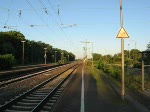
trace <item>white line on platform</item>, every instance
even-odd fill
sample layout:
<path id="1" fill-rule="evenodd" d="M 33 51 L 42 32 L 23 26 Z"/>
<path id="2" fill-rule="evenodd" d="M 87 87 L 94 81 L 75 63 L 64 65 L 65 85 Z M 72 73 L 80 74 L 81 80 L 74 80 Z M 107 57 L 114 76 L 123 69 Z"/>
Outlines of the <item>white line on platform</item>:
<path id="1" fill-rule="evenodd" d="M 82 66 L 82 81 L 81 94 L 81 105 L 80 112 L 84 112 L 84 68 Z"/>

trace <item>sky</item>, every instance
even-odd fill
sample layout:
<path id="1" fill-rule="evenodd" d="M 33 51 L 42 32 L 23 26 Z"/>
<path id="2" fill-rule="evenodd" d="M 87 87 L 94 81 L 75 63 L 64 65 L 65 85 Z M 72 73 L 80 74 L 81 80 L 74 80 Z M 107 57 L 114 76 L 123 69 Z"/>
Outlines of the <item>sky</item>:
<path id="1" fill-rule="evenodd" d="M 93 42 L 93 52 L 96 53 L 103 54 L 101 55 L 120 53 L 121 51 L 121 39 L 116 38 L 117 35 L 121 27 L 120 22 L 120 0 L 0 0 L 0 31 L 9 31 L 13 30 L 18 31 L 24 34 L 26 39 L 31 40 L 40 41 L 44 42 L 53 46 L 53 48 L 57 48 L 71 52 L 76 55 L 76 58 L 83 58 L 84 54 L 83 46 L 85 48 L 85 42 Z M 124 27 L 130 37 L 125 39 L 125 45 L 124 43 L 125 50 L 138 49 L 142 51 L 147 49 L 147 45 L 150 41 L 149 33 L 150 31 L 150 0 L 122 0 L 123 10 L 123 19 Z M 87 43 L 88 54 L 91 54 L 92 50 L 92 43 Z M 4 26 L 8 26 L 5 29 Z"/>

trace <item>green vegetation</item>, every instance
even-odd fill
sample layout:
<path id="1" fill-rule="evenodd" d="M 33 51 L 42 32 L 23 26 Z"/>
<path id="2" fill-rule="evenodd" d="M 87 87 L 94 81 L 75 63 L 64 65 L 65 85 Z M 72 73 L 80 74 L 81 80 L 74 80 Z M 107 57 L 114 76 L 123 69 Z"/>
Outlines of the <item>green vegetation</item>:
<path id="1" fill-rule="evenodd" d="M 90 66 L 88 70 L 90 71 L 90 73 L 95 80 L 96 82 L 97 90 L 98 94 L 100 94 L 102 89 L 105 94 L 106 92 L 106 88 L 102 85 L 102 81 L 101 76 L 100 78 L 101 72 L 100 71 L 96 71 L 92 70 L 92 68 Z"/>
<path id="2" fill-rule="evenodd" d="M 0 55 L 0 69 L 8 69 L 15 65 L 15 59 L 13 55 L 11 54 L 8 54 L 4 55 Z"/>
<path id="3" fill-rule="evenodd" d="M 104 64 L 101 68 L 97 68 L 100 70 L 107 74 L 114 79 L 120 82 L 121 84 L 121 67 L 116 65 L 110 65 Z M 125 74 L 125 85 L 130 88 L 137 90 L 137 89 L 141 89 L 141 76 L 140 75 L 136 75 L 132 74 L 133 75 Z"/>
<path id="4" fill-rule="evenodd" d="M 125 85 L 130 88 L 137 90 L 141 90 L 141 73 L 136 69 L 134 68 L 140 68 L 141 70 L 141 65 L 142 55 L 139 50 L 135 49 L 130 50 L 132 51 L 126 51 L 128 50 L 123 51 L 125 52 Z M 113 56 L 109 55 L 105 55 L 103 56 L 100 54 L 94 53 L 93 55 L 94 65 L 97 69 L 101 70 L 109 76 L 114 79 L 120 82 L 121 82 L 121 76 L 122 72 L 121 65 L 121 53 L 116 54 Z M 150 81 L 150 76 L 146 74 L 145 77 L 145 86 L 147 89 L 150 84 L 149 79 Z M 147 53 L 147 57 L 144 57 L 144 60 L 147 61 L 146 64 L 150 64 L 150 53 Z M 150 47 L 150 43 L 147 45 L 149 49 Z M 88 65 L 91 65 L 91 62 L 88 62 Z"/>
<path id="5" fill-rule="evenodd" d="M 88 67 L 88 69 L 90 73 L 90 74 L 93 78 L 95 80 L 97 88 L 97 93 L 100 94 L 98 95 L 103 97 L 104 94 L 104 98 L 106 95 L 108 100 L 109 98 L 113 103 L 114 104 L 124 104 L 128 103 L 127 100 L 124 100 L 122 103 L 122 100 L 116 96 L 117 95 L 113 93 L 115 92 L 110 93 L 110 90 L 114 91 L 112 90 L 113 89 L 109 87 L 111 86 L 107 86 L 111 83 L 107 82 L 109 80 L 110 80 L 118 86 L 120 87 L 120 83 L 113 78 L 108 75 L 102 71 L 94 68 L 94 69 L 93 71 L 92 67 Z M 107 81 L 106 80 L 107 78 Z"/>
<path id="6" fill-rule="evenodd" d="M 147 46 L 147 47 L 149 51 L 149 52 L 145 54 L 144 59 L 144 63 L 148 65 L 150 65 L 150 41 L 148 45 Z"/>
<path id="7" fill-rule="evenodd" d="M 60 63 L 64 63 L 68 61 L 68 57 L 70 62 L 75 60 L 75 55 L 73 53 L 65 51 L 60 49 L 54 48 L 50 45 L 40 41 L 37 42 L 33 40 L 30 41 L 30 40 L 25 39 L 25 37 L 22 33 L 15 31 L 10 31 L 8 32 L 0 32 L 0 55 L 5 56 L 7 54 L 12 54 L 16 60 L 16 65 L 21 65 L 22 63 L 23 47 L 23 43 L 20 41 L 25 41 L 24 46 L 24 64 L 39 64 L 44 63 L 44 56 L 45 52 L 44 48 L 47 48 L 46 52 L 47 56 L 47 63 L 54 63 L 55 61 L 55 54 L 56 56 L 56 62 L 60 61 L 58 60 L 64 61 Z M 0 67 L 1 69 L 5 69 L 12 68 L 8 66 L 7 65 L 1 58 L 0 63 Z M 11 64 L 12 67 L 14 64 Z M 63 56 L 62 54 L 63 52 Z"/>
<path id="8" fill-rule="evenodd" d="M 137 49 L 131 49 L 130 51 L 128 50 L 124 50 L 125 58 L 125 65 L 126 65 L 137 68 L 141 68 L 142 54 L 141 52 L 140 54 L 141 51 Z M 101 62 L 99 63 L 104 64 L 109 64 L 120 65 L 121 63 L 121 53 L 114 54 L 113 56 L 109 54 L 108 55 L 104 55 L 96 53 L 93 53 L 93 59 L 96 64 L 95 65 L 96 67 L 97 63 Z M 150 52 L 147 52 L 149 53 L 144 54 L 144 60 L 145 64 L 150 64 Z M 149 50 L 150 51 L 150 42 L 147 46 L 147 47 Z M 101 66 L 103 65 L 98 65 Z"/>

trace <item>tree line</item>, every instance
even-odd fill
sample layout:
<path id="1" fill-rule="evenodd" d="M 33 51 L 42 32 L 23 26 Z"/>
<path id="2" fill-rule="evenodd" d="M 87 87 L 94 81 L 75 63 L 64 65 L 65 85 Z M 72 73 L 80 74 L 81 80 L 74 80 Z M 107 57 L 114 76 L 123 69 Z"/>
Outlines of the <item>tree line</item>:
<path id="1" fill-rule="evenodd" d="M 23 42 L 20 41 L 25 41 L 24 44 L 24 64 L 37 64 L 44 63 L 45 48 L 47 48 L 46 51 L 46 59 L 47 63 L 54 63 L 55 61 L 58 62 L 62 63 L 62 61 L 63 59 L 63 62 L 72 61 L 76 60 L 75 59 L 75 55 L 72 53 L 65 50 L 62 50 L 57 48 L 53 48 L 53 46 L 40 41 L 36 42 L 37 41 L 25 39 L 25 37 L 22 33 L 15 31 L 10 31 L 6 32 L 0 32 L 0 57 L 1 63 L 2 65 L 6 63 L 2 63 L 3 62 L 2 60 L 4 57 L 5 54 L 7 58 L 9 53 L 10 55 L 11 53 L 11 57 L 13 56 L 16 65 L 21 65 L 23 60 Z"/>
<path id="2" fill-rule="evenodd" d="M 143 52 L 137 49 L 132 49 L 130 50 L 124 50 L 125 58 L 125 64 L 133 66 L 139 66 L 141 65 L 142 57 L 142 53 L 140 52 Z M 121 53 L 114 54 L 113 56 L 109 54 L 105 55 L 100 54 L 96 53 L 93 53 L 93 60 L 96 61 L 103 61 L 104 63 L 111 64 L 121 64 Z M 149 52 L 145 53 L 143 56 L 143 57 L 145 64 L 150 64 L 150 47 L 150 43 L 148 44 L 147 45 L 147 49 Z"/>
<path id="3" fill-rule="evenodd" d="M 140 74 L 139 69 L 133 69 L 136 68 L 140 68 L 141 70 L 142 66 L 141 61 L 144 60 L 145 65 L 150 65 L 150 42 L 148 45 L 147 43 L 147 48 L 144 52 L 137 49 L 126 50 L 124 51 L 125 55 L 125 78 L 125 86 L 127 86 L 129 88 L 136 90 L 141 90 L 141 86 L 142 78 Z M 104 55 L 96 53 L 94 53 L 93 56 L 94 64 L 95 68 L 96 68 L 104 72 L 105 73 L 107 73 L 103 75 L 108 78 L 110 78 L 110 77 L 121 82 L 122 80 L 122 75 L 121 58 L 121 53 L 114 54 L 113 56 L 109 54 L 108 55 Z M 149 76 L 149 72 L 147 72 L 145 71 L 145 88 L 149 88 L 149 81 L 150 77 Z M 89 61 L 88 64 L 91 65 L 92 65 L 91 61 Z M 146 67 L 145 70 L 147 69 L 147 71 L 149 71 L 148 69 L 150 68 Z"/>

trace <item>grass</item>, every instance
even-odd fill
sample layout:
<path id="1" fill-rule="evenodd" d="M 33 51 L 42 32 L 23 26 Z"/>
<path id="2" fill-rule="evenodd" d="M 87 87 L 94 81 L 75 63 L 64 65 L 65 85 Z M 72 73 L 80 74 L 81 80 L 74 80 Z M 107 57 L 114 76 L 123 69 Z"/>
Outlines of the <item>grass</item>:
<path id="1" fill-rule="evenodd" d="M 102 78 L 101 80 L 100 74 L 102 74 L 102 72 L 93 70 L 91 67 L 88 67 L 88 68 L 90 72 L 90 73 L 95 80 L 96 81 L 97 89 L 97 90 L 100 95 L 101 91 L 101 88 L 106 94 L 106 90 L 105 92 L 106 88 L 103 86 L 102 82 Z"/>
<path id="2" fill-rule="evenodd" d="M 117 86 L 120 88 L 121 88 L 121 83 L 108 75 L 102 71 L 98 69 L 93 68 L 95 69 L 94 70 L 90 67 L 89 66 L 89 70 L 92 76 L 96 81 L 98 93 L 99 94 L 101 95 L 102 93 L 107 96 L 108 100 L 109 98 L 111 102 L 117 104 L 127 104 L 128 102 L 129 101 L 125 100 L 124 101 L 116 95 L 112 95 L 114 94 L 112 92 L 110 96 L 110 91 L 112 90 L 114 91 L 111 87 L 109 83 L 106 79 L 111 80 L 111 82 L 112 82 Z"/>
<path id="3" fill-rule="evenodd" d="M 128 69 L 125 69 L 125 86 L 131 89 L 133 89 L 137 91 L 141 90 L 142 81 L 141 76 L 141 70 L 132 68 Z M 101 67 L 98 69 L 102 69 L 106 74 L 107 72 L 107 75 L 111 77 L 111 81 L 113 79 L 119 82 L 120 84 L 121 82 L 122 77 L 121 79 L 122 75 L 121 74 L 121 67 L 120 67 L 113 65 L 105 65 Z M 145 72 L 145 87 L 146 89 L 150 89 L 150 74 L 146 74 Z M 96 64 L 97 65 L 96 68 L 99 66 Z"/>

